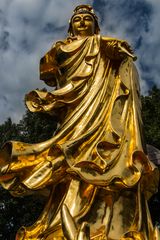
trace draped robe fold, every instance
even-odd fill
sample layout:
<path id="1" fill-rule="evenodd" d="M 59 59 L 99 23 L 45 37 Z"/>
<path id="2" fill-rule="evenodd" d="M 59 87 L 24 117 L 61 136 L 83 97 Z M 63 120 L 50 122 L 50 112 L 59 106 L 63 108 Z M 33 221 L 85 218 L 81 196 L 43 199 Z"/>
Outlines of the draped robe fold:
<path id="1" fill-rule="evenodd" d="M 35 90 L 26 95 L 26 104 L 31 111 L 39 111 L 51 113 L 62 110 L 65 116 L 55 135 L 50 139 L 42 143 L 34 144 L 28 144 L 20 142 L 7 142 L 1 152 L 2 165 L 8 164 L 8 168 L 1 181 L 4 188 L 9 189 L 13 195 L 23 195 L 29 191 L 38 191 L 49 186 L 53 186 L 48 203 L 40 217 L 42 224 L 37 221 L 32 227 L 21 229 L 17 236 L 25 235 L 27 239 L 38 239 L 41 234 L 47 238 L 49 231 L 56 234 L 59 228 L 59 212 L 61 205 L 65 202 L 77 223 L 88 221 L 95 229 L 91 234 L 95 236 L 106 231 L 110 239 L 118 239 L 131 229 L 139 232 L 138 227 L 140 216 L 143 212 L 141 208 L 137 217 L 136 209 L 142 198 L 139 195 L 139 187 L 147 199 L 157 187 L 156 169 L 147 157 L 142 137 L 142 127 L 140 97 L 137 71 L 130 57 L 120 57 L 116 50 L 110 51 L 109 46 L 110 41 L 96 35 L 81 40 L 77 40 L 67 44 L 63 42 L 58 44 L 45 56 L 50 58 L 51 70 L 44 81 L 58 81 L 56 90 L 49 92 Z M 118 220 L 121 226 L 115 236 L 112 230 L 114 226 L 113 215 L 114 207 L 124 201 L 129 202 L 130 214 L 124 213 L 125 217 Z M 93 216 L 94 209 L 98 209 L 93 220 L 99 222 L 96 226 L 89 216 Z M 52 53 L 56 59 L 56 63 L 52 62 Z M 133 198 L 132 204 L 128 199 L 127 195 Z"/>

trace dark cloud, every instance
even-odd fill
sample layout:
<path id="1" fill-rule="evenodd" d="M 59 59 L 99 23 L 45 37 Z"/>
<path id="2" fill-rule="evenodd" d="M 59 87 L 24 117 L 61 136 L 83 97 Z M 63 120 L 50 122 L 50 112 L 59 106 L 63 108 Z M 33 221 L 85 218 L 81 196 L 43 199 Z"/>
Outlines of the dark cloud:
<path id="1" fill-rule="evenodd" d="M 160 7 L 160 2 L 157 0 L 113 0 L 101 0 L 101 5 L 102 6 L 98 5 L 99 0 L 95 0 L 94 4 L 96 8 L 103 20 L 102 23 L 102 34 L 107 35 L 114 36 L 122 39 L 126 39 L 132 46 L 135 50 L 136 54 L 138 57 L 137 66 L 138 66 L 141 78 L 141 83 L 142 93 L 146 93 L 150 87 L 154 84 L 160 86 L 159 77 L 159 56 L 160 51 L 159 48 L 160 36 L 160 32 L 156 30 L 158 27 L 158 23 L 160 20 L 160 13 L 159 15 Z"/>
<path id="2" fill-rule="evenodd" d="M 152 15 L 153 10 L 151 4 L 141 0 L 131 0 L 133 1 L 127 0 L 129 1 L 123 0 L 119 1 L 117 0 L 113 1 L 105 0 L 107 1 L 103 1 L 103 5 L 97 7 L 98 11 L 99 11 L 101 16 L 103 16 L 103 31 L 107 31 L 114 34 L 118 31 L 118 35 L 122 30 L 123 35 L 125 30 L 125 34 L 133 38 L 137 37 L 138 39 L 141 34 L 141 33 L 150 31 L 149 30 L 149 26 Z M 94 5 L 98 6 L 98 3 Z M 135 34 L 138 33 L 138 35 Z"/>
<path id="3" fill-rule="evenodd" d="M 0 37 L 0 49 L 4 51 L 8 49 L 9 47 L 9 32 L 5 31 L 3 31 Z"/>

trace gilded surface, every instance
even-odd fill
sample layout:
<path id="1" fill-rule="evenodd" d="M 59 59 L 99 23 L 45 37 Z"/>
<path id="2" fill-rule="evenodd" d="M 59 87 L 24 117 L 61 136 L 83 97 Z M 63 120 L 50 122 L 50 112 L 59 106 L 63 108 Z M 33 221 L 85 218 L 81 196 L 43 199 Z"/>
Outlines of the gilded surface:
<path id="1" fill-rule="evenodd" d="M 44 239 L 48 240 L 53 239 L 94 239 L 123 240 L 127 239 L 146 240 L 159 239 L 159 232 L 152 224 L 146 200 L 156 191 L 158 182 L 158 172 L 147 156 L 143 139 L 142 130 L 141 109 L 138 76 L 135 66 L 133 62 L 136 58 L 127 42 L 122 40 L 100 36 L 97 17 L 90 6 L 84 5 L 76 8 L 70 22 L 69 29 L 69 37 L 65 40 L 57 42 L 41 60 L 40 65 L 40 77 L 47 85 L 57 87 L 53 92 L 46 92 L 35 90 L 26 95 L 26 104 L 31 112 L 48 112 L 48 114 L 58 113 L 60 125 L 55 135 L 47 141 L 37 144 L 28 144 L 20 142 L 9 142 L 5 144 L 0 153 L 1 173 L 0 177 L 2 186 L 7 189 L 15 196 L 22 196 L 28 194 L 36 194 L 40 190 L 49 190 L 48 202 L 35 224 L 29 227 L 23 227 L 18 231 L 16 239 Z"/>

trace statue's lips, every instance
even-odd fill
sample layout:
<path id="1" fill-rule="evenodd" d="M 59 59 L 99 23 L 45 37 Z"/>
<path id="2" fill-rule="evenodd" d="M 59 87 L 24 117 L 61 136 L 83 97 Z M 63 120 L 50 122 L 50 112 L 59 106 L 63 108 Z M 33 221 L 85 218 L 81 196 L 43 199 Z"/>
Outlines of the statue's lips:
<path id="1" fill-rule="evenodd" d="M 89 28 L 86 26 L 84 27 L 78 27 L 77 29 L 80 31 L 87 30 Z"/>

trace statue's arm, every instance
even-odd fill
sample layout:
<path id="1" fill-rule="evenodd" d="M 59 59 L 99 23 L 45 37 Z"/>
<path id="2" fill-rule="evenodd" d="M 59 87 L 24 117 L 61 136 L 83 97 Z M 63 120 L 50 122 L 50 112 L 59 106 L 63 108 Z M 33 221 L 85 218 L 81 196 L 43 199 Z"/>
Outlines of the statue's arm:
<path id="1" fill-rule="evenodd" d="M 126 57 L 130 57 L 134 60 L 138 59 L 137 58 L 133 53 L 133 51 L 130 45 L 125 40 L 121 40 L 113 38 L 106 37 L 102 37 L 103 46 L 104 46 L 106 54 L 109 58 L 118 60 L 122 60 L 126 58 Z"/>
<path id="2" fill-rule="evenodd" d="M 40 63 L 40 79 L 44 81 L 47 85 L 52 87 L 57 86 L 57 78 L 59 73 L 58 66 L 56 59 L 56 48 L 57 47 L 53 46 L 50 51 L 46 53 L 44 57 L 41 58 Z"/>

